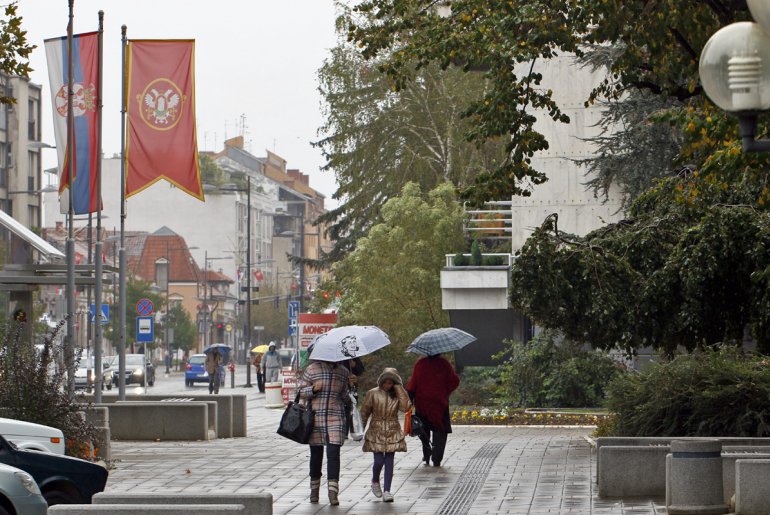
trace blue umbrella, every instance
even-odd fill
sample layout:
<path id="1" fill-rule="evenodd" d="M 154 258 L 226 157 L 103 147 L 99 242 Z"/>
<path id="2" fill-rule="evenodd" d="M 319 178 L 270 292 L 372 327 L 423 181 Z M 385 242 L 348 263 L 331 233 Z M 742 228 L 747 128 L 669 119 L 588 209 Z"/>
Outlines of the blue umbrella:
<path id="1" fill-rule="evenodd" d="M 230 352 L 233 349 L 229 346 L 221 343 L 217 343 L 209 346 L 204 349 L 204 353 L 210 353 L 216 348 L 223 357 L 223 362 L 226 362 Z"/>
<path id="2" fill-rule="evenodd" d="M 458 328 L 441 328 L 428 331 L 419 336 L 407 347 L 406 352 L 409 352 L 426 355 L 435 355 L 459 350 L 478 338 L 466 332 L 459 329 Z"/>

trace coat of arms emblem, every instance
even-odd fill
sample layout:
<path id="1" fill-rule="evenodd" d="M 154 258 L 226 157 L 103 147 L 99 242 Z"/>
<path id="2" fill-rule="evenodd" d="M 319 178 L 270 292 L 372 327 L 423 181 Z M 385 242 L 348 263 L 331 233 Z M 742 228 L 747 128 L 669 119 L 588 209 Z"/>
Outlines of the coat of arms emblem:
<path id="1" fill-rule="evenodd" d="M 181 109 L 186 98 L 174 83 L 166 79 L 156 79 L 147 86 L 142 94 L 136 96 L 140 106 L 141 118 L 151 127 L 158 130 L 167 130 L 173 128 L 178 122 L 181 116 Z"/>
<path id="2" fill-rule="evenodd" d="M 77 82 L 73 84 L 73 117 L 81 116 L 96 109 L 96 89 L 94 84 L 85 84 Z M 66 117 L 68 104 L 67 95 L 67 84 L 63 84 L 55 96 L 55 105 L 57 113 L 62 117 Z"/>

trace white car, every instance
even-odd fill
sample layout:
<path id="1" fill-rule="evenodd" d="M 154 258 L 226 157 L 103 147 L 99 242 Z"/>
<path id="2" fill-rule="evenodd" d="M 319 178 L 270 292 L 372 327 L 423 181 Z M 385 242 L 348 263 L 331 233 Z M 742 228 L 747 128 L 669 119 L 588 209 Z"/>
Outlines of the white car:
<path id="1" fill-rule="evenodd" d="M 61 455 L 65 455 L 65 442 L 63 432 L 55 428 L 39 424 L 5 418 L 0 418 L 0 434 L 21 449 L 49 452 Z"/>
<path id="2" fill-rule="evenodd" d="M 0 463 L 0 514 L 16 513 L 26 515 L 46 515 L 48 505 L 33 477 L 28 473 L 16 468 Z M 12 511 L 8 511 L 9 507 Z"/>

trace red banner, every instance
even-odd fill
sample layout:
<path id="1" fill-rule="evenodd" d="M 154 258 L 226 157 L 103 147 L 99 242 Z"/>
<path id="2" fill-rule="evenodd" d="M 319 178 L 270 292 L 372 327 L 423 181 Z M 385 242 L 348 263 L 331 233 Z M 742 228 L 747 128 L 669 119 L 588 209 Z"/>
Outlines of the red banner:
<path id="1" fill-rule="evenodd" d="M 203 200 L 197 149 L 195 121 L 194 40 L 133 40 L 128 43 L 126 66 L 128 90 L 126 99 L 128 126 L 125 155 L 126 161 L 126 197 L 138 193 L 161 179 L 166 180 L 196 198 Z"/>

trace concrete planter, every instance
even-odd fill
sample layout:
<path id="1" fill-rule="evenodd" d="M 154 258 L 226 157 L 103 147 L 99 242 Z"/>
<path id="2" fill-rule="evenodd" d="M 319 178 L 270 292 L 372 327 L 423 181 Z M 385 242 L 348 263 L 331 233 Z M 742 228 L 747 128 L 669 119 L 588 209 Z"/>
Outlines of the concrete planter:
<path id="1" fill-rule="evenodd" d="M 447 310 L 486 310 L 509 309 L 510 266 L 463 266 L 461 267 L 446 267 L 441 271 L 440 280 L 442 291 L 442 309 Z"/>

